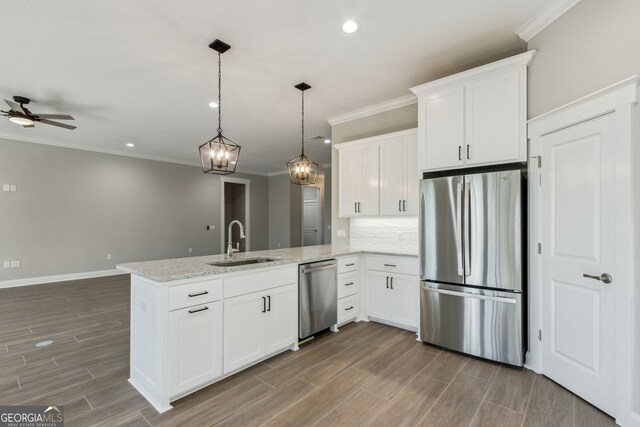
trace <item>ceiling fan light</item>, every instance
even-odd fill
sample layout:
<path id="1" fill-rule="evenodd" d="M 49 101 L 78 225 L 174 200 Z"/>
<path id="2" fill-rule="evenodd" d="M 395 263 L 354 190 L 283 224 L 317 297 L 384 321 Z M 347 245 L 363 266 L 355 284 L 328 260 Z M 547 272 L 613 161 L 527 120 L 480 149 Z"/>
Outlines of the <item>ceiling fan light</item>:
<path id="1" fill-rule="evenodd" d="M 30 126 L 34 124 L 34 122 L 31 118 L 24 116 L 17 115 L 13 115 L 9 117 L 9 120 L 13 123 L 23 126 Z"/>

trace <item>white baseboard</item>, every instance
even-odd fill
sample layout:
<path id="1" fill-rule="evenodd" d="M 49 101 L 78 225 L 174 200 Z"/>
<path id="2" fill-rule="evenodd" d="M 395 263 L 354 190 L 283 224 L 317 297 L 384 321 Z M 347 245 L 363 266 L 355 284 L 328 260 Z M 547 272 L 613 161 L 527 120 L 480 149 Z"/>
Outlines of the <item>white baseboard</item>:
<path id="1" fill-rule="evenodd" d="M 92 278 L 109 276 L 123 274 L 127 274 L 114 268 L 113 270 L 106 270 L 89 272 L 75 273 L 51 276 L 47 276 L 28 278 L 10 280 L 0 281 L 0 288 L 7 288 L 33 285 L 74 280 Z"/>

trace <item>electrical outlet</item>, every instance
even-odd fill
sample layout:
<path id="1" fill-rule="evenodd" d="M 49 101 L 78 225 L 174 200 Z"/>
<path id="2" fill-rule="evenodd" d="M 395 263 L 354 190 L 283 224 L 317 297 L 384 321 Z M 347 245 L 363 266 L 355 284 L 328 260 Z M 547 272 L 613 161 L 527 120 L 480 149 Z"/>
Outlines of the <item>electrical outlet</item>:
<path id="1" fill-rule="evenodd" d="M 346 230 L 342 229 L 338 229 L 336 233 L 336 235 L 338 238 L 342 238 L 346 237 Z"/>
<path id="2" fill-rule="evenodd" d="M 188 252 L 190 255 L 193 251 L 193 249 L 191 248 L 190 249 L 189 247 Z"/>
<path id="3" fill-rule="evenodd" d="M 111 260 L 112 258 L 112 254 L 110 253 L 108 253 L 106 257 L 107 260 Z"/>
<path id="4" fill-rule="evenodd" d="M 10 190 L 10 185 L 8 184 L 3 184 L 2 189 L 3 192 L 9 192 Z"/>
<path id="5" fill-rule="evenodd" d="M 4 261 L 3 266 L 5 268 L 11 268 L 11 262 L 9 261 Z"/>
<path id="6" fill-rule="evenodd" d="M 16 192 L 17 190 L 17 186 L 15 185 L 11 185 L 10 187 L 10 191 L 12 192 Z"/>
<path id="7" fill-rule="evenodd" d="M 19 268 L 20 266 L 20 261 L 11 261 L 11 268 Z"/>

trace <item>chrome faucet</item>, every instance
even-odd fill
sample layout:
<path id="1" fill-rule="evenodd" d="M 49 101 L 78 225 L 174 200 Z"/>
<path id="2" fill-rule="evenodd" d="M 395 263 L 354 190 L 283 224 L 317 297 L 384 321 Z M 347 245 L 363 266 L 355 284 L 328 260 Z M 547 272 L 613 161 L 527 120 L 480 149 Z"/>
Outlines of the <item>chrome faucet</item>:
<path id="1" fill-rule="evenodd" d="M 232 258 L 234 251 L 232 243 L 232 227 L 234 224 L 238 224 L 240 228 L 240 238 L 245 238 L 244 228 L 242 224 L 239 220 L 234 220 L 229 224 L 228 229 L 228 239 L 229 239 L 227 247 L 227 254 L 226 254 L 228 259 Z"/>

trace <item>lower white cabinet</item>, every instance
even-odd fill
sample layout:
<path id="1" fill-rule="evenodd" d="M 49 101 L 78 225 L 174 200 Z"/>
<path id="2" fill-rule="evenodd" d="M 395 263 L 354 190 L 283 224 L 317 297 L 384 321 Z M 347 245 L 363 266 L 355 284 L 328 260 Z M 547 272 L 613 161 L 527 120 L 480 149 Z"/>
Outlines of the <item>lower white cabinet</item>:
<path id="1" fill-rule="evenodd" d="M 224 374 L 229 373 L 249 364 L 281 349 L 297 341 L 297 288 L 296 283 L 279 287 L 229 298 L 224 300 Z"/>
<path id="2" fill-rule="evenodd" d="M 383 320 L 406 326 L 412 328 L 417 328 L 419 321 L 419 279 L 415 276 L 377 271 L 368 270 L 366 274 L 367 302 L 367 315 L 376 319 Z"/>
<path id="3" fill-rule="evenodd" d="M 169 312 L 169 343 L 168 347 L 169 351 L 168 361 L 169 367 L 169 394 L 172 396 L 180 394 L 212 380 L 222 375 L 222 301 L 217 301 L 205 304 Z"/>

